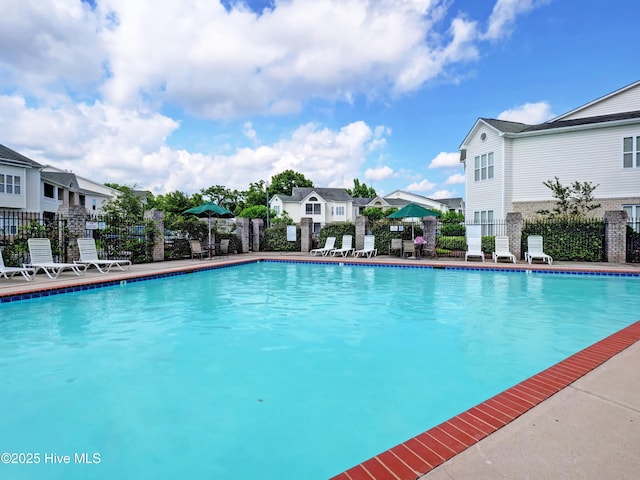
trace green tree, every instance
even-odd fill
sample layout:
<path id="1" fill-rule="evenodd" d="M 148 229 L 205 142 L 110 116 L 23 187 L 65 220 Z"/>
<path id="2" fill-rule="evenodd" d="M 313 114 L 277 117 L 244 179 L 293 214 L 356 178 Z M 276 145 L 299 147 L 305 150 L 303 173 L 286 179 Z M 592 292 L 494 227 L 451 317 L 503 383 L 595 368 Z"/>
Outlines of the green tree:
<path id="1" fill-rule="evenodd" d="M 237 210 L 240 205 L 243 196 L 242 193 L 236 190 L 232 190 L 220 185 L 210 186 L 210 187 L 201 189 L 200 193 L 201 193 L 203 197 L 208 198 L 213 202 L 233 212 Z"/>
<path id="2" fill-rule="evenodd" d="M 354 183 L 354 189 L 346 189 L 346 191 L 351 197 L 356 198 L 373 198 L 377 196 L 376 190 L 372 187 L 368 187 L 365 183 L 361 183 L 356 177 L 353 181 Z"/>
<path id="3" fill-rule="evenodd" d="M 250 183 L 249 189 L 243 192 L 242 191 L 243 198 L 243 202 L 242 209 L 260 205 L 266 205 L 266 190 L 265 185 L 266 183 L 263 179 L 258 182 L 254 183 Z M 270 189 L 269 193 L 272 194 L 272 190 Z M 265 209 L 266 212 L 266 206 Z"/>
<path id="4" fill-rule="evenodd" d="M 105 185 L 121 192 L 117 197 L 107 202 L 103 207 L 103 211 L 105 214 L 123 218 L 131 217 L 132 218 L 140 218 L 144 212 L 144 205 L 140 197 L 135 192 L 133 187 L 110 183 Z"/>
<path id="5" fill-rule="evenodd" d="M 303 174 L 290 170 L 286 170 L 273 176 L 271 180 L 271 184 L 269 187 L 269 194 L 272 195 L 276 194 L 291 195 L 294 187 L 314 187 L 313 182 L 305 177 Z"/>
<path id="6" fill-rule="evenodd" d="M 558 216 L 573 216 L 584 217 L 589 212 L 600 207 L 600 204 L 594 203 L 593 191 L 598 187 L 590 182 L 586 182 L 574 181 L 570 186 L 565 186 L 561 184 L 557 176 L 552 180 L 548 180 L 542 183 L 551 190 L 553 196 L 556 200 L 556 205 L 553 211 L 544 210 L 537 211 L 537 213 L 548 216 L 552 218 Z"/>
<path id="7" fill-rule="evenodd" d="M 363 210 L 362 215 L 367 217 L 371 220 L 379 220 L 389 215 L 395 211 L 397 211 L 397 208 L 384 211 L 378 207 L 370 207 Z"/>

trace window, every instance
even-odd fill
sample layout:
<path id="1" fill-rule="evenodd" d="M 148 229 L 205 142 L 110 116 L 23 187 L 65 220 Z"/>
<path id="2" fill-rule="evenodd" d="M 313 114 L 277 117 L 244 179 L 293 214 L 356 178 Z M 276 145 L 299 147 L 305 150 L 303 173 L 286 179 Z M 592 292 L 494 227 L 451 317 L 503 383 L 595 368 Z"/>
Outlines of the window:
<path id="1" fill-rule="evenodd" d="M 54 195 L 54 186 L 50 184 L 46 183 L 44 183 L 44 196 L 48 198 L 55 198 Z"/>
<path id="2" fill-rule="evenodd" d="M 474 211 L 474 224 L 479 224 L 482 226 L 481 231 L 483 236 L 494 236 L 494 214 L 493 210 L 489 210 L 485 211 Z"/>
<path id="3" fill-rule="evenodd" d="M 21 177 L 17 176 L 4 174 L 0 174 L 0 193 L 14 194 L 21 195 Z"/>
<path id="4" fill-rule="evenodd" d="M 305 204 L 305 211 L 307 215 L 320 215 L 321 213 L 321 204 L 317 203 L 309 203 Z"/>
<path id="5" fill-rule="evenodd" d="M 85 195 L 80 194 L 79 197 L 79 203 L 81 206 L 85 206 L 86 204 L 86 199 Z"/>
<path id="6" fill-rule="evenodd" d="M 627 220 L 630 227 L 636 232 L 640 232 L 640 205 L 623 205 L 622 208 L 627 214 L 628 219 Z"/>
<path id="7" fill-rule="evenodd" d="M 623 168 L 640 168 L 640 136 L 634 137 L 625 137 L 623 140 Z"/>
<path id="8" fill-rule="evenodd" d="M 16 235 L 18 232 L 18 222 L 17 218 L 4 218 L 0 217 L 0 233 L 7 235 Z"/>
<path id="9" fill-rule="evenodd" d="M 343 206 L 334 206 L 336 207 L 332 207 L 332 216 L 344 216 L 345 214 L 345 207 Z"/>
<path id="10" fill-rule="evenodd" d="M 490 179 L 494 178 L 494 155 L 492 151 L 490 153 L 477 156 L 474 159 L 474 181 L 478 181 Z"/>
<path id="11" fill-rule="evenodd" d="M 279 216 L 280 214 L 280 207 L 281 206 L 277 205 L 273 207 L 273 211 L 275 212 L 276 216 Z"/>

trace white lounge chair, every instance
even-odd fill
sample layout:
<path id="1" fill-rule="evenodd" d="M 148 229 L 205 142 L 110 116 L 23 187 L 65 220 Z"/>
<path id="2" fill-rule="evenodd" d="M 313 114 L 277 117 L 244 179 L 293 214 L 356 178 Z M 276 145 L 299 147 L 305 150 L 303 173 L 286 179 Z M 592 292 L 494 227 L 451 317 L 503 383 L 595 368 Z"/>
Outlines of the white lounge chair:
<path id="1" fill-rule="evenodd" d="M 80 260 L 77 260 L 73 263 L 85 265 L 88 267 L 94 266 L 102 273 L 106 274 L 110 271 L 112 267 L 116 267 L 122 271 L 131 267 L 131 260 L 122 260 L 100 259 L 98 256 L 95 240 L 92 238 L 78 238 L 77 242 L 80 254 Z"/>
<path id="2" fill-rule="evenodd" d="M 465 253 L 465 263 L 469 257 L 480 257 L 483 263 L 484 261 L 484 252 L 482 251 L 481 240 L 482 239 L 474 237 L 467 239 L 467 250 Z"/>
<path id="3" fill-rule="evenodd" d="M 514 255 L 509 251 L 509 238 L 505 236 L 495 237 L 495 249 L 492 255 L 494 262 L 498 263 L 498 259 L 502 258 L 506 258 L 510 260 L 514 263 L 516 263 L 516 259 Z"/>
<path id="4" fill-rule="evenodd" d="M 364 244 L 363 249 L 354 251 L 354 257 L 365 256 L 369 257 L 377 255 L 377 250 L 375 247 L 375 235 L 364 235 Z"/>
<path id="5" fill-rule="evenodd" d="M 0 277 L 3 277 L 7 279 L 11 279 L 15 274 L 20 273 L 28 282 L 34 279 L 35 273 L 35 269 L 31 268 L 23 266 L 24 267 L 9 267 L 5 266 L 1 251 L 0 254 Z"/>
<path id="6" fill-rule="evenodd" d="M 331 256 L 339 255 L 345 257 L 354 252 L 352 235 L 343 235 L 342 239 L 341 248 L 337 249 L 333 249 L 330 253 Z"/>
<path id="7" fill-rule="evenodd" d="M 28 268 L 32 268 L 36 271 L 43 270 L 49 278 L 54 279 L 58 277 L 63 270 L 72 270 L 76 275 L 80 276 L 84 275 L 88 266 L 87 264 L 68 263 L 54 262 L 51 247 L 50 240 L 46 238 L 29 238 L 28 244 L 30 255 L 30 263 L 23 265 Z"/>
<path id="8" fill-rule="evenodd" d="M 543 237 L 538 235 L 530 235 L 527 239 L 528 248 L 525 254 L 525 259 L 530 265 L 534 259 L 543 261 L 551 265 L 553 261 L 552 257 L 543 252 Z"/>
<path id="9" fill-rule="evenodd" d="M 315 256 L 319 254 L 323 256 L 327 256 L 333 249 L 334 251 L 335 245 L 336 237 L 327 237 L 324 247 L 320 248 L 313 249 L 310 251 L 311 255 Z"/>

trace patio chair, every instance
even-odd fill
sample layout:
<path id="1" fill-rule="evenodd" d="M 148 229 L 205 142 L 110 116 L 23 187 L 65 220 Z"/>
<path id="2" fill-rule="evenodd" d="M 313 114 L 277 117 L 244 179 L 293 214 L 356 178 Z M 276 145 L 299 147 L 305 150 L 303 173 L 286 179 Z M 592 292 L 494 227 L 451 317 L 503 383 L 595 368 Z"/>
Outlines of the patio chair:
<path id="1" fill-rule="evenodd" d="M 316 255 L 320 254 L 323 256 L 327 256 L 333 249 L 334 251 L 335 245 L 336 237 L 327 237 L 324 247 L 313 249 L 310 252 L 312 256 L 316 256 Z"/>
<path id="2" fill-rule="evenodd" d="M 3 277 L 7 279 L 11 279 L 15 274 L 19 273 L 28 281 L 33 281 L 35 274 L 35 270 L 24 266 L 22 267 L 9 267 L 5 266 L 1 251 L 0 253 L 0 277 Z"/>
<path id="3" fill-rule="evenodd" d="M 482 250 L 481 242 L 481 238 L 473 237 L 467 239 L 467 250 L 465 253 L 465 263 L 469 257 L 480 257 L 483 263 L 484 261 L 484 253 Z"/>
<path id="4" fill-rule="evenodd" d="M 364 235 L 364 244 L 363 249 L 354 251 L 354 257 L 365 256 L 369 258 L 378 254 L 377 250 L 375 247 L 375 235 Z"/>
<path id="5" fill-rule="evenodd" d="M 37 270 L 43 270 L 48 277 L 55 280 L 64 270 L 70 270 L 78 276 L 84 275 L 89 265 L 85 264 L 56 262 L 53 259 L 50 240 L 46 238 L 31 238 L 27 241 L 30 255 L 30 263 L 23 266 L 34 269 L 37 274 Z"/>
<path id="6" fill-rule="evenodd" d="M 543 252 L 543 237 L 538 235 L 530 235 L 527 239 L 528 248 L 525 254 L 525 259 L 530 265 L 534 259 L 543 261 L 551 265 L 553 261 L 552 257 Z"/>
<path id="7" fill-rule="evenodd" d="M 203 249 L 200 241 L 198 240 L 190 240 L 191 257 L 192 261 L 195 257 L 200 257 L 200 259 L 204 259 L 207 254 L 207 252 Z"/>
<path id="8" fill-rule="evenodd" d="M 391 239 L 391 242 L 389 248 L 389 255 L 396 251 L 398 256 L 402 256 L 402 239 L 398 238 L 393 238 L 395 239 Z"/>
<path id="9" fill-rule="evenodd" d="M 495 249 L 492 255 L 494 262 L 497 263 L 500 258 L 506 258 L 510 260 L 514 263 L 516 263 L 516 259 L 514 254 L 509 251 L 509 238 L 505 236 L 495 237 Z"/>
<path id="10" fill-rule="evenodd" d="M 352 235 L 343 235 L 342 239 L 341 248 L 337 249 L 333 249 L 330 253 L 331 256 L 335 256 L 339 254 L 341 256 L 345 257 L 354 252 Z"/>
<path id="11" fill-rule="evenodd" d="M 411 240 L 403 240 L 402 244 L 403 246 L 403 250 L 402 254 L 403 258 L 409 253 L 409 257 L 416 257 L 416 250 L 414 242 Z"/>
<path id="12" fill-rule="evenodd" d="M 128 270 L 131 266 L 131 260 L 123 260 L 101 259 L 98 256 L 95 240 L 92 238 L 78 238 L 77 242 L 80 254 L 80 260 L 76 260 L 74 263 L 86 265 L 88 269 L 91 266 L 95 266 L 98 271 L 104 274 L 109 273 L 112 267 L 115 267 L 122 271 Z"/>

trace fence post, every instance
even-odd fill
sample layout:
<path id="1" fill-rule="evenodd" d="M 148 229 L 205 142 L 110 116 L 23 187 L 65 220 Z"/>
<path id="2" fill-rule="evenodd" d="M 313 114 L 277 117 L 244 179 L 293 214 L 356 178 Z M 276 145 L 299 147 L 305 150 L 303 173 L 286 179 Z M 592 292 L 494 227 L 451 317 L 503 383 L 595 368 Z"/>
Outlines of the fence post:
<path id="1" fill-rule="evenodd" d="M 164 212 L 163 212 L 154 208 L 144 212 L 144 219 L 153 221 L 156 232 L 152 255 L 152 261 L 156 262 L 159 261 L 164 261 Z"/>
<path id="2" fill-rule="evenodd" d="M 261 251 L 260 248 L 260 240 L 264 234 L 264 220 L 260 219 L 251 219 L 252 224 L 253 228 L 252 229 L 253 233 L 252 244 L 252 249 L 254 253 Z"/>
<path id="3" fill-rule="evenodd" d="M 606 211 L 604 216 L 605 224 L 605 229 L 607 261 L 611 263 L 626 263 L 626 229 L 628 218 L 626 212 L 622 211 Z"/>
<path id="4" fill-rule="evenodd" d="M 79 252 L 76 239 L 84 237 L 86 230 L 85 223 L 86 211 L 85 207 L 78 205 L 67 205 L 59 208 L 57 214 L 59 230 L 59 236 L 61 251 L 61 257 L 60 261 L 67 262 L 79 259 Z M 69 233 L 68 243 L 65 244 L 64 220 L 66 220 L 66 227 Z"/>
<path id="5" fill-rule="evenodd" d="M 521 212 L 513 212 L 511 213 L 507 213 L 506 220 L 506 233 L 509 239 L 509 249 L 517 259 L 523 259 L 522 247 L 522 240 L 523 218 Z"/>
<path id="6" fill-rule="evenodd" d="M 423 217 L 423 236 L 425 243 L 423 248 L 424 253 L 436 256 L 436 234 L 438 221 L 436 217 L 433 216 Z"/>
<path id="7" fill-rule="evenodd" d="M 369 218 L 365 216 L 357 216 L 355 220 L 355 250 L 362 250 L 364 247 L 364 237 L 367 233 L 369 225 Z"/>
<path id="8" fill-rule="evenodd" d="M 312 218 L 306 217 L 301 218 L 300 224 L 301 226 L 301 253 L 309 253 L 312 248 L 312 243 L 313 225 Z"/>
<path id="9" fill-rule="evenodd" d="M 249 218 L 237 217 L 236 220 L 236 236 L 238 240 L 239 248 L 239 253 L 245 253 L 249 252 Z"/>

